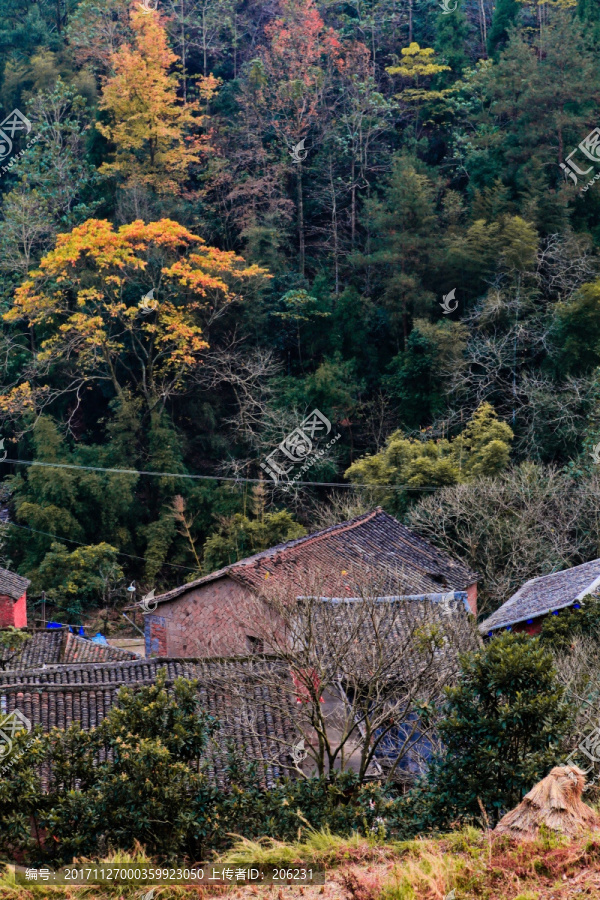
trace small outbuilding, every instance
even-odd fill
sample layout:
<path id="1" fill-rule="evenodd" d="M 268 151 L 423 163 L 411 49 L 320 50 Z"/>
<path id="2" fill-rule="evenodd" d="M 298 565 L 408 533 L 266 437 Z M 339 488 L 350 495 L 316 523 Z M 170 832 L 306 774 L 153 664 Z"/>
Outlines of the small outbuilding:
<path id="1" fill-rule="evenodd" d="M 30 584 L 29 580 L 11 571 L 0 568 L 0 628 L 11 626 L 24 629 L 27 625 L 27 589 Z"/>
<path id="2" fill-rule="evenodd" d="M 480 624 L 479 628 L 481 635 L 490 637 L 500 630 L 510 630 L 535 635 L 540 633 L 543 621 L 548 615 L 557 614 L 563 609 L 570 607 L 577 608 L 583 602 L 583 598 L 600 590 L 600 558 L 583 564 L 529 580 L 508 600 L 498 609 Z"/>

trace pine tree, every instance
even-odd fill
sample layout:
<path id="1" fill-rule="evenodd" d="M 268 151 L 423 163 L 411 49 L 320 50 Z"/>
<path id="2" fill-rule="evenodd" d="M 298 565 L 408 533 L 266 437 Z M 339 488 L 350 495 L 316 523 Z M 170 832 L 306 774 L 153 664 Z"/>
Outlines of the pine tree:
<path id="1" fill-rule="evenodd" d="M 521 7 L 518 0 L 498 0 L 495 7 L 492 25 L 488 38 L 488 51 L 490 56 L 497 56 L 498 52 L 504 47 L 508 39 L 508 33 L 510 26 L 516 24 L 517 18 Z"/>

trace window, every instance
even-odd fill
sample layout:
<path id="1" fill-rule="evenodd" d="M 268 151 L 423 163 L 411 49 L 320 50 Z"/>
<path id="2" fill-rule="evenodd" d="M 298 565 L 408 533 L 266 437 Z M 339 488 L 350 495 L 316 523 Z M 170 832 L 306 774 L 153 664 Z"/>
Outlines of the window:
<path id="1" fill-rule="evenodd" d="M 264 642 L 262 639 L 252 636 L 246 636 L 246 642 L 248 651 L 252 654 L 260 654 L 264 653 Z"/>

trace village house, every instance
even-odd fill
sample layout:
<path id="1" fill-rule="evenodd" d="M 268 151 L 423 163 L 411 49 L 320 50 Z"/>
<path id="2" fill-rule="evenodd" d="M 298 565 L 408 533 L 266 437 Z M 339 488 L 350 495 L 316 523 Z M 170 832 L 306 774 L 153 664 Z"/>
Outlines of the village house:
<path id="1" fill-rule="evenodd" d="M 358 578 L 369 573 L 383 580 L 389 572 L 390 594 L 421 595 L 455 591 L 465 592 L 471 614 L 477 615 L 477 575 L 462 563 L 442 552 L 378 507 L 373 511 L 315 533 L 274 547 L 155 597 L 152 610 L 144 614 L 146 656 L 190 657 L 232 656 L 264 651 L 264 635 L 251 627 L 257 601 L 266 585 L 285 584 L 291 596 L 304 594 L 310 575 L 316 569 L 325 574 L 320 593 L 329 596 L 354 596 Z"/>
<path id="2" fill-rule="evenodd" d="M 319 704 L 327 718 L 327 734 L 334 744 L 343 717 L 354 723 L 353 704 L 360 702 L 355 686 L 374 675 L 361 662 L 361 653 L 370 648 L 370 664 L 378 640 L 382 698 L 375 727 L 386 734 L 368 769 L 367 777 L 379 777 L 392 770 L 403 783 L 413 780 L 430 746 L 414 711 L 414 703 L 438 691 L 457 675 L 459 653 L 476 645 L 479 638 L 471 623 L 477 608 L 477 575 L 378 509 L 303 538 L 282 544 L 155 598 L 156 608 L 145 616 L 147 658 L 141 659 L 129 651 L 87 641 L 65 628 L 37 632 L 18 651 L 0 651 L 0 712 L 5 716 L 14 713 L 31 726 L 67 728 L 74 721 L 86 730 L 97 726 L 117 702 L 120 687 L 136 689 L 155 683 L 159 671 L 165 669 L 168 689 L 178 676 L 196 680 L 201 709 L 220 723 L 206 755 L 207 774 L 216 784 L 226 784 L 230 749 L 234 745 L 246 760 L 256 762 L 259 782 L 265 787 L 284 774 L 298 774 L 298 759 L 307 775 L 313 771 L 301 748 L 316 742 L 305 720 L 308 712 L 300 678 L 305 673 L 283 655 L 267 654 L 257 619 L 249 621 L 257 606 L 267 608 L 262 592 L 264 584 L 284 585 L 283 595 L 295 601 L 294 624 L 299 625 L 298 610 L 313 602 L 322 621 L 310 671 L 335 663 L 338 676 L 321 694 Z M 362 597 L 355 592 L 361 576 L 374 574 L 381 592 L 369 596 L 369 602 L 376 605 L 378 626 L 373 634 L 361 626 L 349 654 L 341 655 L 339 636 L 352 626 Z M 363 735 L 359 728 L 347 746 L 345 767 L 359 771 Z M 303 595 L 309 572 L 326 573 L 320 584 L 324 594 Z M 424 645 L 428 633 L 439 635 L 441 628 L 447 639 Z"/>
<path id="3" fill-rule="evenodd" d="M 119 690 L 124 687 L 135 690 L 155 683 L 159 671 L 164 670 L 166 675 L 165 687 L 169 690 L 177 678 L 196 680 L 200 707 L 221 725 L 207 746 L 205 771 L 211 782 L 221 786 L 227 784 L 230 749 L 234 746 L 246 761 L 256 763 L 258 783 L 265 788 L 293 769 L 290 749 L 297 740 L 293 691 L 289 671 L 276 660 L 250 658 L 242 659 L 207 659 L 197 660 L 124 658 L 110 659 L 54 665 L 40 664 L 40 651 L 47 650 L 47 659 L 54 660 L 58 641 L 42 641 L 47 635 L 37 635 L 36 667 L 28 668 L 26 658 L 18 661 L 23 667 L 0 672 L 0 711 L 3 716 L 17 715 L 29 730 L 38 725 L 45 733 L 53 728 L 66 729 L 76 721 L 86 731 L 98 726 L 118 701 Z M 71 635 L 76 644 L 82 640 Z"/>
<path id="4" fill-rule="evenodd" d="M 560 610 L 570 607 L 579 608 L 584 597 L 600 590 L 600 558 L 583 564 L 529 580 L 509 599 L 498 609 L 480 624 L 479 629 L 482 636 L 491 637 L 500 630 L 511 630 L 515 632 L 525 632 L 531 635 L 539 634 L 545 617 L 552 614 L 558 615 Z"/>
<path id="5" fill-rule="evenodd" d="M 137 659 L 139 655 L 129 650 L 93 642 L 72 633 L 67 625 L 62 627 L 34 632 L 27 641 L 16 650 L 0 647 L 0 669 L 19 671 L 54 665 L 65 665 L 81 663 L 99 663 L 120 660 Z"/>
<path id="6" fill-rule="evenodd" d="M 24 629 L 27 625 L 27 589 L 30 584 L 29 580 L 6 569 L 0 568 L 0 629 L 11 626 Z"/>
<path id="7" fill-rule="evenodd" d="M 39 724 L 45 732 L 55 727 L 63 730 L 76 721 L 85 731 L 97 727 L 119 701 L 118 692 L 123 686 L 135 690 L 155 684 L 159 672 L 164 670 L 169 691 L 178 677 L 196 681 L 199 707 L 219 724 L 208 745 L 205 758 L 206 773 L 213 784 L 227 785 L 231 748 L 256 766 L 258 784 L 266 788 L 282 775 L 315 774 L 314 764 L 304 756 L 304 744 L 316 744 L 297 666 L 290 665 L 290 659 L 255 654 L 244 657 L 182 658 L 133 658 L 132 652 L 87 642 L 66 630 L 39 632 L 0 671 L 0 712 L 3 717 L 15 714 L 28 730 Z M 338 676 L 321 695 L 322 711 L 326 718 L 328 738 L 334 748 L 348 728 L 356 728 L 346 748 L 344 768 L 359 772 L 364 737 L 356 688 L 362 677 L 369 680 L 375 675 L 362 665 L 365 652 L 371 666 L 379 660 L 378 701 L 368 710 L 369 720 L 378 732 L 385 727 L 385 740 L 378 746 L 365 777 L 385 777 L 392 769 L 397 782 L 410 785 L 430 751 L 429 735 L 423 735 L 413 709 L 415 701 L 439 694 L 445 684 L 453 683 L 459 668 L 459 653 L 478 647 L 477 631 L 472 628 L 466 591 L 408 597 L 371 598 L 381 612 L 376 630 L 369 609 L 357 615 L 366 622 L 365 641 L 345 652 L 330 638 L 333 632 L 337 637 L 360 624 L 352 615 L 361 598 L 312 598 L 322 608 L 321 627 L 311 648 L 313 672 L 329 668 L 328 659 L 335 663 Z M 427 653 L 423 641 L 429 628 L 437 635 L 442 628 L 447 640 L 434 642 Z M 403 760 L 398 768 L 395 764 L 399 752 Z"/>

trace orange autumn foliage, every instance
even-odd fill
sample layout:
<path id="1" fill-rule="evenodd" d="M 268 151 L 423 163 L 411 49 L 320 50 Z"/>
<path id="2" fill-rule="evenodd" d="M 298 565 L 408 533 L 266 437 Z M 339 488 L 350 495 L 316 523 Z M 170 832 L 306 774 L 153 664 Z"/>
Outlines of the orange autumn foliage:
<path id="1" fill-rule="evenodd" d="M 255 70 L 255 87 L 259 89 L 255 101 L 268 107 L 274 128 L 291 147 L 306 134 L 319 116 L 324 93 L 328 84 L 327 71 L 342 68 L 341 45 L 333 30 L 326 26 L 313 0 L 281 0 L 281 15 L 266 26 L 265 31 L 269 44 L 262 57 L 263 75 Z"/>
<path id="2" fill-rule="evenodd" d="M 165 30 L 158 14 L 147 14 L 133 6 L 130 15 L 131 27 L 135 36 L 135 47 L 125 44 L 110 58 L 114 74 L 105 81 L 99 108 L 107 114 L 108 124 L 97 123 L 97 128 L 115 147 L 113 161 L 102 165 L 100 172 L 124 178 L 126 185 L 147 184 L 160 193 L 179 194 L 192 165 L 200 163 L 202 153 L 209 149 L 207 136 L 198 134 L 207 121 L 197 102 L 182 104 L 178 97 L 178 76 L 170 71 L 179 58 L 169 47 Z M 212 76 L 198 79 L 200 94 L 206 102 L 212 97 L 220 82 Z"/>
<path id="3" fill-rule="evenodd" d="M 208 346 L 203 327 L 214 311 L 237 298 L 240 285 L 266 276 L 266 271 L 255 265 L 248 266 L 240 256 L 208 246 L 203 239 L 169 218 L 147 224 L 139 220 L 115 230 L 109 221 L 90 219 L 69 233 L 59 235 L 56 246 L 16 291 L 14 306 L 3 317 L 8 322 L 24 321 L 35 335 L 38 346 L 32 373 L 23 372 L 23 380 L 37 376 L 40 391 L 39 374 L 67 368 L 71 385 L 89 382 L 111 382 L 117 395 L 135 389 L 150 403 L 182 390 L 201 361 L 201 354 Z M 149 288 L 157 292 L 152 303 L 143 303 Z M 0 407 L 10 403 L 10 396 L 0 397 Z M 12 390 L 23 392 L 23 383 Z"/>

